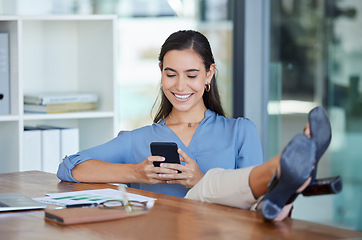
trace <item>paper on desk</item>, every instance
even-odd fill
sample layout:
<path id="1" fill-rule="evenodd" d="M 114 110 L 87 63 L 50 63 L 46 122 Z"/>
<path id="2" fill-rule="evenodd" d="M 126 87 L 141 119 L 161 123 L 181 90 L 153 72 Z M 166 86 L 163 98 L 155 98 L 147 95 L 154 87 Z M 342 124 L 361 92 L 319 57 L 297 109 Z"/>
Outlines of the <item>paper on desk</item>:
<path id="1" fill-rule="evenodd" d="M 48 204 L 51 204 L 63 206 L 76 204 L 93 203 L 101 203 L 108 200 L 122 200 L 122 193 L 118 190 L 107 188 L 108 189 L 87 190 L 83 191 L 79 191 L 59 193 L 53 193 L 49 194 L 45 197 L 33 198 L 33 200 Z M 137 201 L 146 201 L 153 202 L 158 199 L 143 196 L 126 192 L 128 200 Z"/>

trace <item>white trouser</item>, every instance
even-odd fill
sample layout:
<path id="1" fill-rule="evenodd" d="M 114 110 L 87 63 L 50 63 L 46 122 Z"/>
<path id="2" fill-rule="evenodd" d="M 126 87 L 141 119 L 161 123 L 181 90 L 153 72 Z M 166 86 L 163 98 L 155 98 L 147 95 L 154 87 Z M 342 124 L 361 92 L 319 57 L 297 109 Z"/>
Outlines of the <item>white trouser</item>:
<path id="1" fill-rule="evenodd" d="M 188 192 L 185 198 L 220 204 L 245 209 L 250 209 L 257 201 L 254 197 L 250 188 L 249 183 L 249 177 L 251 170 L 255 167 L 247 167 L 249 168 L 234 169 L 236 170 L 216 168 L 209 170 L 199 182 L 192 188 Z"/>

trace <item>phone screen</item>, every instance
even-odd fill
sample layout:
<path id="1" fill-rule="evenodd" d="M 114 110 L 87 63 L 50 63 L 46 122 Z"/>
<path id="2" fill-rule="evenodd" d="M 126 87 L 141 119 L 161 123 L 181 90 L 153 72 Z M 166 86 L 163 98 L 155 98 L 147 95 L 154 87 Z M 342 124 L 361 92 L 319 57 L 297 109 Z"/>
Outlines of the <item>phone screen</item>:
<path id="1" fill-rule="evenodd" d="M 180 162 L 179 155 L 177 151 L 178 147 L 176 143 L 172 142 L 153 142 L 150 144 L 151 152 L 152 156 L 161 156 L 165 157 L 165 163 L 171 163 L 180 164 Z M 154 162 L 153 163 L 155 167 L 159 167 L 161 162 L 156 162 L 158 161 Z"/>

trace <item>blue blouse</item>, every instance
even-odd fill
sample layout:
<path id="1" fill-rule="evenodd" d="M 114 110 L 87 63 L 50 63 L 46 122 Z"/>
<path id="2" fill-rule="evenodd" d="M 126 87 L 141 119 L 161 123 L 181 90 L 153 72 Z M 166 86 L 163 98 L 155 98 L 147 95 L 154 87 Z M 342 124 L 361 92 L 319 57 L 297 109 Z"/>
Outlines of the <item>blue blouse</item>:
<path id="1" fill-rule="evenodd" d="M 130 131 L 120 131 L 117 137 L 106 143 L 77 153 L 70 156 L 66 156 L 60 164 L 57 173 L 58 178 L 65 181 L 78 182 L 71 176 L 71 170 L 78 164 L 91 159 L 96 159 L 114 163 L 133 164 L 137 164 L 145 160 L 151 155 L 150 148 L 150 142 L 176 142 L 178 146 L 187 154 L 196 161 L 200 169 L 204 174 L 210 169 L 214 168 L 235 169 L 258 165 L 262 163 L 262 152 L 260 143 L 255 125 L 249 119 L 243 118 L 232 119 L 221 116 L 210 110 L 205 111 L 205 117 L 196 130 L 188 147 L 186 147 L 173 131 L 166 125 L 164 120 L 154 124 Z M 129 187 L 165 194 L 184 197 L 189 189 L 184 186 L 177 184 L 167 184 L 163 183 L 150 185 L 145 184 L 131 183 Z"/>

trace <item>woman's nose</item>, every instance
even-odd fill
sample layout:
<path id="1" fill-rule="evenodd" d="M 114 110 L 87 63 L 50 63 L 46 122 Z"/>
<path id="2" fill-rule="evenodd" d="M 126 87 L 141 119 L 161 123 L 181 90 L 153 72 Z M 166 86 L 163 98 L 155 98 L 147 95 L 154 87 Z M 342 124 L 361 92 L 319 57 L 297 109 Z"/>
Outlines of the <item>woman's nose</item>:
<path id="1" fill-rule="evenodd" d="M 184 90 L 185 90 L 186 86 L 187 85 L 186 80 L 185 78 L 181 76 L 182 77 L 179 77 L 176 83 L 176 89 L 181 92 Z"/>

